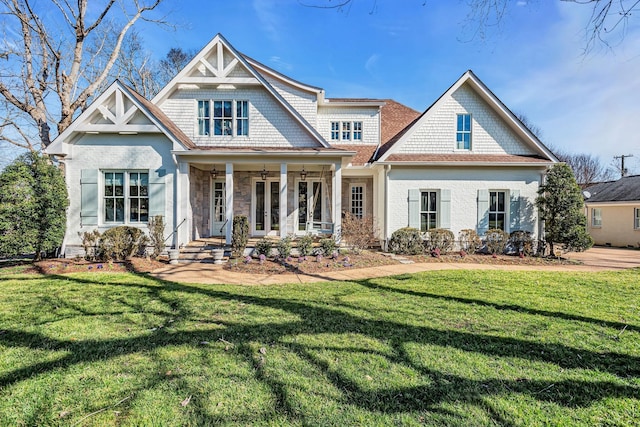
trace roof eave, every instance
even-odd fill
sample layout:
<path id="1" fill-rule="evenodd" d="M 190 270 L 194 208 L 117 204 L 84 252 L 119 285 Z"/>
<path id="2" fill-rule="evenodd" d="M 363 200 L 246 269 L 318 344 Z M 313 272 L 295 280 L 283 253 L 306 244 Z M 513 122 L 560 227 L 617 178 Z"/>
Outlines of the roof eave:
<path id="1" fill-rule="evenodd" d="M 282 150 L 261 150 L 258 148 L 252 151 L 242 150 L 230 150 L 226 151 L 210 150 L 193 150 L 185 151 L 173 150 L 171 153 L 181 157 L 210 156 L 229 157 L 258 155 L 272 157 L 294 157 L 302 155 L 322 157 L 352 157 L 358 153 L 354 151 L 330 150 L 324 150 L 320 151 L 311 149 L 307 150 L 302 150 L 292 151 L 284 149 Z"/>
<path id="2" fill-rule="evenodd" d="M 456 161 L 446 161 L 448 162 L 437 161 L 377 161 L 376 164 L 384 165 L 407 166 L 469 166 L 492 167 L 498 166 L 507 167 L 511 166 L 524 167 L 545 167 L 545 168 L 554 164 L 552 161 L 544 162 L 478 162 Z"/>

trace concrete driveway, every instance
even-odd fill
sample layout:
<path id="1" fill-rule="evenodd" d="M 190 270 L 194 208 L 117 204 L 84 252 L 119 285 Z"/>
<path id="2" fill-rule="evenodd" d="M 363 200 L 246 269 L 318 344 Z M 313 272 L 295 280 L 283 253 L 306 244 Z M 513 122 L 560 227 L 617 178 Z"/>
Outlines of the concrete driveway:
<path id="1" fill-rule="evenodd" d="M 565 255 L 566 258 L 582 262 L 583 266 L 590 268 L 594 271 L 613 270 L 636 268 L 640 267 L 640 250 L 636 249 L 627 249 L 604 247 L 594 247 L 584 252 L 578 253 L 569 253 Z"/>

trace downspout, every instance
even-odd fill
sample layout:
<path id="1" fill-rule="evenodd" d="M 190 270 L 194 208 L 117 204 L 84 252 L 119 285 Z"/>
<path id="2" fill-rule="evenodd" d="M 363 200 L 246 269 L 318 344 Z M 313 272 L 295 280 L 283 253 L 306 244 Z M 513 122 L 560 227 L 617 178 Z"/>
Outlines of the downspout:
<path id="1" fill-rule="evenodd" d="M 383 194 L 384 205 L 384 252 L 388 251 L 388 244 L 389 240 L 388 233 L 388 205 L 389 201 L 388 192 L 388 174 L 392 166 L 387 164 L 388 165 L 384 165 L 384 196 Z"/>
<path id="2" fill-rule="evenodd" d="M 536 207 L 538 219 L 538 240 L 540 241 L 544 241 L 545 236 L 544 235 L 544 230 L 545 232 L 543 220 L 540 218 L 539 209 Z M 546 168 L 540 175 L 540 181 L 538 189 L 545 183 L 546 174 L 548 170 L 548 168 Z"/>

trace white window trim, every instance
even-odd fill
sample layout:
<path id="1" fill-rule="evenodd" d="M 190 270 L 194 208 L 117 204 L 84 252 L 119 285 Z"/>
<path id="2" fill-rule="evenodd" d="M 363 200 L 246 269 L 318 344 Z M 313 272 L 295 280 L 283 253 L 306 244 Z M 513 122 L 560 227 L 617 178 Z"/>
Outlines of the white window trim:
<path id="1" fill-rule="evenodd" d="M 440 209 L 441 197 L 439 189 L 425 189 L 420 189 L 419 199 L 418 202 L 419 204 L 418 208 L 420 220 L 419 226 L 419 230 L 421 233 L 429 231 L 431 229 L 423 230 L 421 229 L 422 223 L 422 214 L 424 213 L 433 212 L 431 211 L 422 211 L 422 194 L 426 192 L 436 192 L 436 209 L 435 211 L 436 215 L 435 228 L 440 228 L 440 216 L 441 214 Z"/>
<path id="2" fill-rule="evenodd" d="M 233 138 L 249 138 L 251 133 L 251 103 L 246 99 L 230 99 L 227 98 L 223 99 L 195 99 L 195 129 L 194 133 L 195 137 L 206 138 L 226 138 L 224 139 Z M 232 101 L 232 116 L 231 121 L 232 131 L 231 135 L 214 135 L 214 101 L 218 101 L 223 102 L 228 101 Z M 201 135 L 199 132 L 199 125 L 198 123 L 199 119 L 198 102 L 209 102 L 209 135 Z M 237 117 L 237 102 L 247 102 L 247 135 L 237 135 L 237 120 L 242 118 Z"/>
<path id="3" fill-rule="evenodd" d="M 129 191 L 130 173 L 146 173 L 148 176 L 148 180 L 150 174 L 148 169 L 99 169 L 99 201 L 98 205 L 99 213 L 99 226 L 106 227 L 110 227 L 124 225 L 130 225 L 139 227 L 148 225 L 148 221 L 130 221 L 130 200 Z M 124 177 L 124 221 L 106 221 L 105 210 L 105 173 L 123 173 Z M 151 201 L 149 183 L 147 183 L 148 191 L 147 200 L 148 198 L 149 210 Z"/>
<path id="4" fill-rule="evenodd" d="M 636 207 L 635 209 L 634 207 L 634 230 L 640 230 L 640 207 Z"/>
<path id="5" fill-rule="evenodd" d="M 510 221 L 510 200 L 511 195 L 509 190 L 499 189 L 488 189 L 489 196 L 487 212 L 488 226 L 491 230 L 490 224 L 490 213 L 500 213 L 504 212 L 504 231 L 509 233 L 511 228 Z M 500 192 L 504 193 L 504 211 L 491 211 L 491 192 Z"/>
<path id="6" fill-rule="evenodd" d="M 366 196 L 367 188 L 365 182 L 351 182 L 349 188 L 349 212 L 353 215 L 353 187 L 362 187 L 362 218 L 367 217 L 366 206 Z"/>
<path id="7" fill-rule="evenodd" d="M 602 226 L 602 208 L 597 208 L 593 207 L 591 211 L 591 227 L 594 228 L 601 228 Z M 598 216 L 599 220 L 599 224 L 596 224 L 596 218 L 597 218 L 596 214 L 596 210 L 600 212 Z"/>
<path id="8" fill-rule="evenodd" d="M 341 131 L 341 122 L 339 121 L 330 121 L 330 140 L 335 141 L 340 141 Z M 337 123 L 337 127 L 334 131 L 333 125 Z M 335 133 L 337 137 L 335 138 L 333 137 L 334 133 Z"/>
<path id="9" fill-rule="evenodd" d="M 330 120 L 329 129 L 329 137 L 331 141 L 336 141 L 361 142 L 364 140 L 365 133 L 364 132 L 364 121 L 360 120 Z M 355 139 L 354 137 L 356 132 L 355 130 L 355 126 L 356 122 L 360 124 L 360 130 L 356 131 L 360 133 L 360 139 Z M 334 132 L 333 128 L 333 124 L 337 123 L 338 127 Z M 346 123 L 350 129 L 346 130 L 343 130 Z M 333 138 L 333 133 L 337 131 L 337 138 Z M 345 133 L 348 137 L 346 139 L 344 136 Z"/>
<path id="10" fill-rule="evenodd" d="M 454 151 L 467 152 L 472 151 L 473 145 L 473 117 L 471 113 L 456 113 L 454 125 Z M 458 148 L 457 139 L 458 130 L 457 125 L 458 117 L 462 115 L 469 115 L 469 132 L 468 130 L 469 138 L 469 148 Z M 466 131 L 462 131 L 460 132 L 467 133 Z"/>

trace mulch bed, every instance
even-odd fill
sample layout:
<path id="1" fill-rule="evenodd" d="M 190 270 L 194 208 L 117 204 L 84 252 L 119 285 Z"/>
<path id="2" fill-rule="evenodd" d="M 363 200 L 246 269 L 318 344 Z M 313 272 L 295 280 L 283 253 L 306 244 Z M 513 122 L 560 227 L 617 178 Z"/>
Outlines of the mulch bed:
<path id="1" fill-rule="evenodd" d="M 292 257 L 286 260 L 265 259 L 262 263 L 257 258 L 252 258 L 248 261 L 246 258 L 236 259 L 232 259 L 223 267 L 228 270 L 254 274 L 278 274 L 285 273 L 314 274 L 326 272 L 398 264 L 398 262 L 377 252 L 362 251 L 360 254 L 350 253 L 347 255 L 340 255 L 336 258 L 328 257 L 307 256 L 306 259 L 297 257 Z"/>
<path id="2" fill-rule="evenodd" d="M 438 257 L 427 255 L 402 256 L 417 263 L 463 263 L 493 265 L 527 265 L 540 266 L 565 265 L 576 264 L 576 261 L 572 261 L 564 258 L 548 257 L 539 257 L 525 256 L 521 258 L 517 255 L 497 255 L 495 256 L 487 254 L 467 254 L 463 256 L 457 253 L 443 254 Z"/>
<path id="3" fill-rule="evenodd" d="M 57 275 L 79 272 L 125 272 L 148 273 L 159 268 L 168 266 L 168 260 L 164 259 L 155 260 L 135 257 L 129 260 L 115 262 L 93 262 L 82 260 L 57 258 L 47 259 L 37 262 L 25 261 L 5 262 L 0 269 L 0 274 L 10 274 L 14 273 L 27 274 L 34 274 Z"/>
<path id="4" fill-rule="evenodd" d="M 339 255 L 338 259 L 317 258 L 310 255 L 305 261 L 296 257 L 289 260 L 283 260 L 266 259 L 261 263 L 257 258 L 251 258 L 249 262 L 245 259 L 232 259 L 223 267 L 228 270 L 254 274 L 277 274 L 286 273 L 313 274 L 350 269 L 372 267 L 387 265 L 398 265 L 400 261 L 389 256 L 385 256 L 378 252 L 364 251 L 360 254 Z M 502 265 L 534 265 L 543 266 L 548 265 L 575 264 L 575 262 L 561 258 L 519 257 L 520 256 L 500 255 L 496 256 L 481 254 L 477 254 L 461 256 L 457 252 L 436 257 L 428 255 L 400 256 L 416 263 L 460 263 Z"/>

